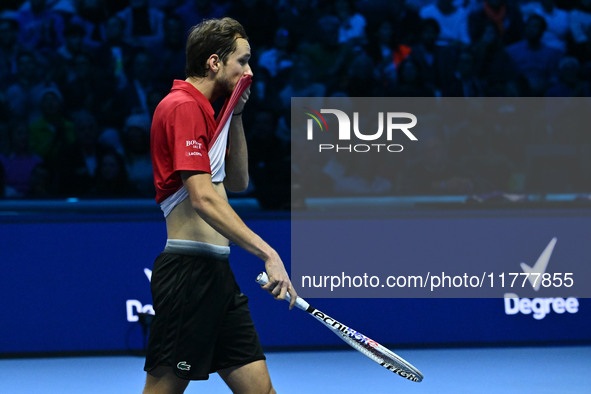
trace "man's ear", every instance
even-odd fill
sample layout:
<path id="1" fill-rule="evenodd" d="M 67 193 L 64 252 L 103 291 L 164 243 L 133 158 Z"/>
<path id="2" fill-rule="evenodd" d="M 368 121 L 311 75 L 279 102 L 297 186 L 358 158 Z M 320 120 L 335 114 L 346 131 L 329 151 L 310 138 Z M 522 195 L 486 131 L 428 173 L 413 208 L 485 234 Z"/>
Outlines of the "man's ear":
<path id="1" fill-rule="evenodd" d="M 208 58 L 207 63 L 208 69 L 209 69 L 215 73 L 219 72 L 220 62 L 221 62 L 219 56 L 215 54 L 213 54 Z"/>

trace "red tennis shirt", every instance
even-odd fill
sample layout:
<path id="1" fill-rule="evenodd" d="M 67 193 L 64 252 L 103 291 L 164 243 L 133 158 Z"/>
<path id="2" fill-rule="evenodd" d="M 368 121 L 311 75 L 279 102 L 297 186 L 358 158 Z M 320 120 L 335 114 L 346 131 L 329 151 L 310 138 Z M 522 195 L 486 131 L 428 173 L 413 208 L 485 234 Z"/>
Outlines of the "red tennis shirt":
<path id="1" fill-rule="evenodd" d="M 156 202 L 161 203 L 168 197 L 176 192 L 183 186 L 180 170 L 199 171 L 211 173 L 210 160 L 208 155 L 209 145 L 216 130 L 216 124 L 213 107 L 204 95 L 190 83 L 176 79 L 170 92 L 158 105 L 154 114 L 151 129 L 151 151 L 156 192 Z"/>

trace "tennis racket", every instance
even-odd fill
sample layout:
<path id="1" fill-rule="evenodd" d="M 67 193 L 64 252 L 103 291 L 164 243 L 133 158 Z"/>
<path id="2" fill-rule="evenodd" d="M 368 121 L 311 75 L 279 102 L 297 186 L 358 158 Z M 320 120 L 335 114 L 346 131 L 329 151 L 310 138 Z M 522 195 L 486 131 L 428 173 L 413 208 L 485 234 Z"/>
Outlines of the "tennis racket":
<path id="1" fill-rule="evenodd" d="M 420 382 L 424 379 L 422 373 L 412 365 L 388 349 L 377 342 L 339 322 L 326 314 L 309 305 L 303 298 L 298 297 L 295 305 L 300 309 L 310 314 L 328 328 L 341 339 L 352 347 L 388 370 L 402 377 L 415 382 Z M 266 273 L 262 272 L 258 276 L 256 280 L 260 285 L 264 285 L 268 283 L 269 279 Z M 288 292 L 286 301 L 290 301 L 290 295 Z"/>

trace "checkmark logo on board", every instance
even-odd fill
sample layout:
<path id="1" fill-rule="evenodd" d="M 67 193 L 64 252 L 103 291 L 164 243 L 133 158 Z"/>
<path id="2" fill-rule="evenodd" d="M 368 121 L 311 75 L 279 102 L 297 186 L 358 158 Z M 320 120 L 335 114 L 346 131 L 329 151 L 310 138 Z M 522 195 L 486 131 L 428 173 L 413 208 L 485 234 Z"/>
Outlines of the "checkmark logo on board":
<path id="1" fill-rule="evenodd" d="M 549 243 L 539 257 L 534 265 L 531 267 L 523 262 L 519 263 L 521 267 L 524 272 L 530 274 L 534 274 L 527 277 L 530 283 L 535 291 L 538 291 L 542 282 L 541 277 L 546 271 L 548 264 L 557 240 L 555 236 Z"/>

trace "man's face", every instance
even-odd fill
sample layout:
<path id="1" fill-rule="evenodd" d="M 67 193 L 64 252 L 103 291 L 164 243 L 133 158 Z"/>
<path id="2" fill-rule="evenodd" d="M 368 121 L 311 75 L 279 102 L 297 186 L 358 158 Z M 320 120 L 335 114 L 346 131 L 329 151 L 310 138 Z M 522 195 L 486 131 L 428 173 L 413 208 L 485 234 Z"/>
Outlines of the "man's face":
<path id="1" fill-rule="evenodd" d="M 223 95 L 230 95 L 240 78 L 245 75 L 253 75 L 252 71 L 248 62 L 251 56 L 250 46 L 247 40 L 241 38 L 237 38 L 236 46 L 236 50 L 228 56 L 226 62 L 221 64 L 217 79 L 220 87 L 223 91 Z"/>

